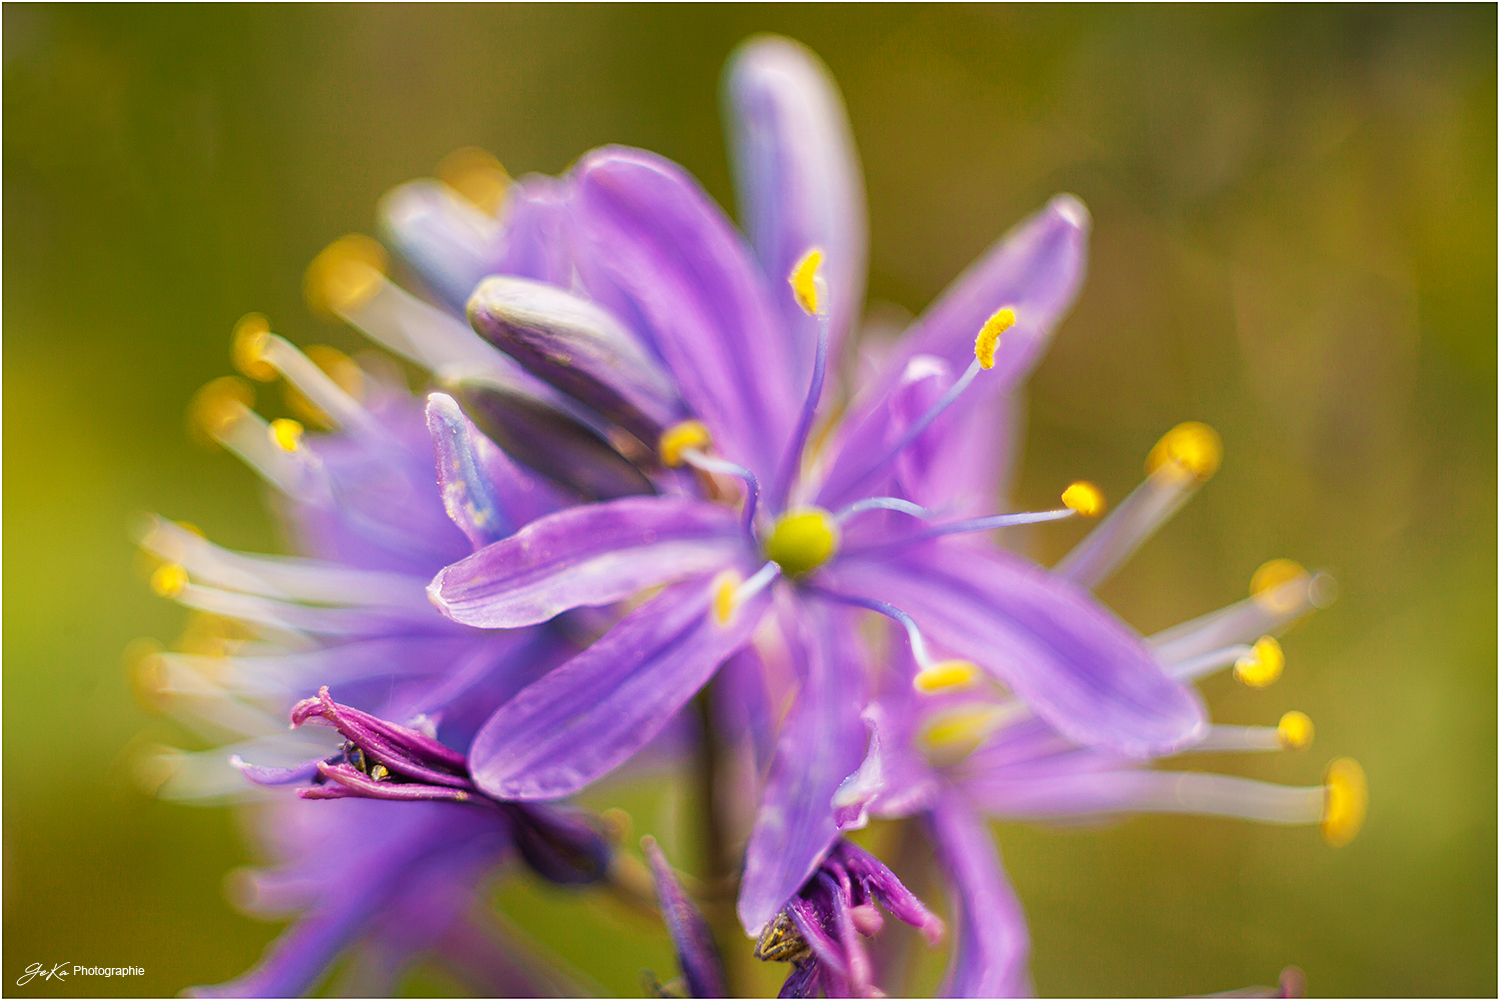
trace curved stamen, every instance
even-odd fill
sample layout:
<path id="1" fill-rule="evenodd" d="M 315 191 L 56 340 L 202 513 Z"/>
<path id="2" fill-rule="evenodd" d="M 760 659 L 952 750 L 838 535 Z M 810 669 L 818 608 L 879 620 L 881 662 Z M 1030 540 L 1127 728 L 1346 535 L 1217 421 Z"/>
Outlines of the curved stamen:
<path id="1" fill-rule="evenodd" d="M 872 510 L 894 510 L 925 520 L 933 516 L 931 511 L 912 502 L 897 497 L 871 497 L 852 503 L 833 515 L 834 521 L 841 524 L 858 514 Z"/>
<path id="2" fill-rule="evenodd" d="M 875 611 L 894 620 L 905 629 L 918 672 L 912 679 L 912 688 L 920 694 L 929 695 L 970 688 L 982 678 L 982 672 L 974 663 L 962 659 L 936 660 L 931 657 L 920 629 L 909 615 L 895 606 L 879 600 L 841 594 L 818 588 L 811 589 L 829 599 Z"/>
<path id="3" fill-rule="evenodd" d="M 237 324 L 234 332 L 232 352 L 237 365 L 245 374 L 262 381 L 269 381 L 279 374 L 336 427 L 371 435 L 381 435 L 380 425 L 358 400 L 309 357 L 289 342 L 271 332 L 263 316 L 251 313 Z"/>
<path id="4" fill-rule="evenodd" d="M 1026 524 L 1060 520 L 1077 515 L 1092 517 L 1103 509 L 1103 495 L 1091 484 L 1079 480 L 1068 487 L 1061 496 L 1066 507 L 1048 511 L 999 514 L 933 526 L 913 536 L 875 544 L 871 548 L 897 543 L 904 545 L 946 535 L 989 530 Z M 892 497 L 872 497 L 849 505 L 833 517 L 840 523 L 864 511 L 883 509 L 898 511 L 925 520 L 933 516 L 930 511 L 906 500 Z"/>
<path id="5" fill-rule="evenodd" d="M 753 472 L 746 468 L 725 460 L 709 457 L 696 448 L 683 448 L 678 454 L 681 461 L 705 472 L 733 476 L 742 480 L 747 488 L 742 515 L 743 526 L 747 534 L 753 538 L 755 521 L 760 493 L 759 483 Z"/>
<path id="6" fill-rule="evenodd" d="M 716 620 L 721 626 L 728 624 L 737 608 L 771 584 L 781 575 L 781 567 L 773 561 L 769 561 L 748 579 L 740 582 L 738 574 L 731 570 L 724 571 L 717 576 L 711 586 L 713 594 L 713 609 Z"/>
<path id="7" fill-rule="evenodd" d="M 822 395 L 830 333 L 830 315 L 826 309 L 820 312 L 818 286 L 822 280 L 816 275 L 822 260 L 822 250 L 813 247 L 802 259 L 794 269 L 789 279 L 796 299 L 803 310 L 819 319 L 813 370 L 809 388 L 797 425 L 776 475 L 770 500 L 773 512 L 783 508 L 800 463 Z"/>

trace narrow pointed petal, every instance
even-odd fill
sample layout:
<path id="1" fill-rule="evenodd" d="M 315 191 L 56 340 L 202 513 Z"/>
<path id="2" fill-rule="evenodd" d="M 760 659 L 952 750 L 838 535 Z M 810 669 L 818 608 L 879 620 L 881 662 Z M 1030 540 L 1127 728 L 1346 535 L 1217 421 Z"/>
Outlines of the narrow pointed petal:
<path id="1" fill-rule="evenodd" d="M 534 374 L 629 431 L 653 448 L 662 429 L 685 418 L 685 407 L 661 365 L 622 323 L 596 304 L 555 287 L 526 279 L 497 275 L 482 281 L 467 304 L 468 317 L 476 332 Z"/>
<path id="2" fill-rule="evenodd" d="M 906 547 L 898 554 L 879 559 L 850 556 L 833 562 L 822 573 L 832 590 L 888 602 L 909 614 L 930 639 L 952 654 L 970 659 L 1002 681 L 1033 711 L 1074 742 L 1134 758 L 1171 753 L 1197 740 L 1206 724 L 1204 710 L 1194 692 L 1169 677 L 1141 638 L 1084 590 L 1008 553 L 940 543 Z"/>
<path id="3" fill-rule="evenodd" d="M 769 589 L 753 596 L 722 625 L 715 614 L 712 577 L 704 575 L 673 585 L 651 601 L 633 610 L 588 649 L 527 688 L 494 714 L 477 735 L 470 753 L 470 769 L 479 788 L 498 798 L 518 800 L 552 799 L 571 794 L 620 765 L 654 738 L 712 675 L 721 663 L 746 643 L 769 603 Z"/>
<path id="4" fill-rule="evenodd" d="M 659 908 L 666 924 L 692 998 L 718 998 L 727 996 L 725 975 L 711 928 L 702 914 L 684 890 L 655 840 L 649 837 L 643 840 L 643 847 L 650 867 Z"/>
<path id="5" fill-rule="evenodd" d="M 529 393 L 490 380 L 465 378 L 449 382 L 446 386 L 484 435 L 524 465 L 588 499 L 606 499 L 655 492 L 651 481 L 616 446 L 631 442 L 613 442 L 562 409 Z"/>
<path id="6" fill-rule="evenodd" d="M 580 257 L 584 283 L 594 297 L 646 338 L 665 362 L 692 413 L 706 424 L 724 457 L 749 467 L 764 482 L 771 482 L 806 389 L 792 384 L 786 341 L 767 280 L 722 212 L 680 167 L 651 153 L 613 146 L 585 156 L 573 173 L 576 194 L 573 205 L 579 240 L 588 239 L 590 252 Z"/>
<path id="7" fill-rule="evenodd" d="M 1029 937 L 1024 913 L 1005 875 L 993 837 L 982 817 L 975 813 L 961 795 L 951 790 L 937 805 L 929 817 L 938 859 L 945 871 L 954 908 L 955 946 L 940 994 L 950 997 L 995 998 L 1029 995 L 1026 965 L 1029 952 Z"/>
<path id="8" fill-rule="evenodd" d="M 743 550 L 744 540 L 736 515 L 723 506 L 681 497 L 630 498 L 569 508 L 532 523 L 516 533 L 439 572 L 427 589 L 432 601 L 449 619 L 480 628 L 513 628 L 541 623 L 570 608 L 604 605 L 631 596 L 639 590 L 698 573 L 728 567 Z"/>
<path id="9" fill-rule="evenodd" d="M 433 438 L 438 482 L 445 509 L 450 517 L 477 550 L 512 533 L 515 528 L 496 495 L 486 466 L 498 460 L 502 453 L 484 438 L 464 415 L 453 397 L 434 392 L 429 398 L 427 412 L 428 426 Z M 489 446 L 483 456 L 479 450 L 485 445 Z"/>
<path id="10" fill-rule="evenodd" d="M 799 618 L 784 624 L 804 663 L 804 681 L 779 740 L 759 812 L 748 845 L 737 913 L 748 935 L 757 935 L 815 870 L 838 836 L 833 797 L 846 777 L 858 769 L 866 749 L 866 730 L 860 718 L 866 676 L 859 658 L 859 642 L 844 611 L 817 600 L 799 600 Z"/>
<path id="11" fill-rule="evenodd" d="M 726 72 L 724 98 L 741 220 L 766 274 L 773 281 L 787 275 L 810 248 L 822 247 L 830 304 L 830 358 L 837 362 L 841 345 L 862 305 L 867 255 L 866 210 L 861 167 L 840 94 L 829 72 L 811 51 L 790 39 L 763 35 L 744 44 L 732 55 Z M 789 296 L 779 301 L 786 330 L 792 335 L 791 356 L 798 361 L 798 385 L 806 385 L 817 335 L 816 320 L 806 315 Z"/>

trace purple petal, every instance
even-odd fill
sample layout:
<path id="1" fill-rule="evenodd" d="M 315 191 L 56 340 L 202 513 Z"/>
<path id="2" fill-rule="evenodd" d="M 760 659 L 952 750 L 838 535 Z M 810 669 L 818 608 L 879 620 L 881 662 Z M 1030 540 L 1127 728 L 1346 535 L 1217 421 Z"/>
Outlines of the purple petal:
<path id="1" fill-rule="evenodd" d="M 611 859 L 611 848 L 586 812 L 575 808 L 505 803 L 500 807 L 511 823 L 511 834 L 517 851 L 534 871 L 553 882 L 562 885 L 580 885 L 598 881 L 608 875 Z"/>
<path id="2" fill-rule="evenodd" d="M 955 997 L 1012 997 L 1028 995 L 1027 958 L 1030 944 L 1024 913 L 1006 878 L 993 838 L 982 818 L 955 792 L 949 791 L 931 813 L 931 829 L 939 860 L 945 871 L 954 908 L 955 945 L 941 995 Z"/>
<path id="3" fill-rule="evenodd" d="M 682 888 L 675 874 L 654 839 L 643 838 L 643 846 L 650 866 L 659 908 L 667 927 L 691 996 L 695 998 L 718 998 L 727 996 L 724 972 L 712 931 L 703 915 Z"/>
<path id="4" fill-rule="evenodd" d="M 837 854 L 852 879 L 867 886 L 894 916 L 922 932 L 929 945 L 936 945 L 941 939 L 944 932 L 943 922 L 927 908 L 925 904 L 903 884 L 883 862 L 852 842 L 845 840 L 838 845 Z"/>
<path id="5" fill-rule="evenodd" d="M 1076 743 L 1138 758 L 1173 752 L 1197 739 L 1205 724 L 1204 712 L 1195 692 L 1169 678 L 1139 636 L 1082 589 L 1014 556 L 992 549 L 939 542 L 887 550 L 885 556 L 851 556 L 833 561 L 822 573 L 832 590 L 888 602 L 909 614 L 928 637 L 950 654 L 970 659 L 1005 683 L 1030 709 Z"/>
<path id="6" fill-rule="evenodd" d="M 830 292 L 830 357 L 836 366 L 842 341 L 857 315 L 863 300 L 867 246 L 865 198 L 860 165 L 843 104 L 834 80 L 818 58 L 804 46 L 783 37 L 763 36 L 745 43 L 731 58 L 726 72 L 725 98 L 741 220 L 771 285 L 788 276 L 805 252 L 816 245 L 825 251 L 823 273 Z M 788 295 L 777 297 L 785 328 L 792 338 L 789 355 L 798 362 L 796 386 L 806 386 L 817 335 L 816 321 L 806 315 Z"/>
<path id="7" fill-rule="evenodd" d="M 662 365 L 621 322 L 597 305 L 561 289 L 535 281 L 500 275 L 482 280 L 467 304 L 468 317 L 476 332 L 535 375 L 624 428 L 649 446 L 654 446 L 663 429 L 685 418 L 684 406 Z"/>
<path id="8" fill-rule="evenodd" d="M 636 320 L 673 375 L 690 410 L 707 425 L 722 453 L 768 482 L 775 471 L 806 390 L 793 382 L 785 337 L 764 276 L 722 212 L 687 174 L 669 161 L 644 151 L 611 147 L 588 154 L 575 170 L 574 215 L 581 239 L 590 243 L 583 281 L 597 300 L 628 322 Z"/>
<path id="9" fill-rule="evenodd" d="M 729 565 L 745 546 L 736 515 L 726 507 L 680 497 L 630 498 L 566 509 L 536 521 L 516 533 L 439 572 L 427 589 L 432 601 L 450 619 L 481 628 L 513 628 L 543 622 L 571 608 L 602 605 L 621 600 L 647 587 Z"/>
<path id="10" fill-rule="evenodd" d="M 724 625 L 719 623 L 712 607 L 714 596 L 710 576 L 702 575 L 672 586 L 651 601 L 632 611 L 584 652 L 529 686 L 492 716 L 476 736 L 470 755 L 470 768 L 478 787 L 498 798 L 517 800 L 549 799 L 569 795 L 621 764 L 662 730 L 727 657 L 746 643 L 769 603 L 769 588 L 747 600 Z"/>
<path id="11" fill-rule="evenodd" d="M 474 428 L 450 396 L 435 392 L 429 397 L 427 411 L 428 426 L 433 438 L 438 482 L 446 512 L 477 550 L 510 534 L 514 527 L 495 495 L 485 462 L 503 461 L 503 453 Z"/>
<path id="12" fill-rule="evenodd" d="M 865 696 L 866 675 L 859 656 L 860 646 L 846 612 L 821 601 L 800 599 L 792 607 L 798 610 L 782 621 L 794 651 L 803 661 L 804 683 L 780 737 L 755 825 L 748 842 L 738 912 L 747 934 L 757 935 L 815 870 L 838 835 L 832 800 L 842 781 L 858 768 L 866 748 L 866 731 L 859 717 Z"/>
<path id="13" fill-rule="evenodd" d="M 319 765 L 323 764 L 323 759 L 311 759 L 291 768 L 255 765 L 244 761 L 238 754 L 230 756 L 229 763 L 250 781 L 262 786 L 278 786 L 305 783 L 319 773 Z"/>

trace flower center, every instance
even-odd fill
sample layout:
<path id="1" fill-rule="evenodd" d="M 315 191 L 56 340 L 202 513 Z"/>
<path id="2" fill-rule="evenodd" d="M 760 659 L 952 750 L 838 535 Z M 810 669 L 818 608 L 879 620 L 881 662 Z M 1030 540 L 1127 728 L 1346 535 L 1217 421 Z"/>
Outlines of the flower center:
<path id="1" fill-rule="evenodd" d="M 777 520 L 764 545 L 765 558 L 779 565 L 783 574 L 791 578 L 801 577 L 826 562 L 838 549 L 839 533 L 833 517 L 828 511 L 818 508 L 809 508 L 786 513 Z"/>

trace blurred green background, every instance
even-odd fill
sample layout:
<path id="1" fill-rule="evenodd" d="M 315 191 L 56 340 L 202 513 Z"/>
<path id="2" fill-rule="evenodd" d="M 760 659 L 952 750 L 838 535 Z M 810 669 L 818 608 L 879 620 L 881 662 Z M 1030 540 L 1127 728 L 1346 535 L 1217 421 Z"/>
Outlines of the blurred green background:
<path id="1" fill-rule="evenodd" d="M 462 145 L 488 147 L 514 172 L 559 172 L 587 148 L 613 141 L 653 148 L 685 164 L 725 206 L 733 205 L 716 98 L 721 64 L 738 40 L 760 29 L 792 34 L 822 54 L 843 87 L 869 181 L 872 303 L 917 312 L 993 238 L 1059 190 L 1081 195 L 1095 217 L 1089 283 L 1033 382 L 1020 502 L 1047 505 L 1066 481 L 1087 475 L 1117 499 L 1138 480 L 1145 451 L 1174 422 L 1198 418 L 1219 428 L 1227 449 L 1222 472 L 1102 593 L 1146 632 L 1238 599 L 1261 561 L 1285 555 L 1338 574 L 1342 598 L 1287 638 L 1288 673 L 1264 692 L 1215 678 L 1204 689 L 1219 722 L 1270 722 L 1295 707 L 1317 722 L 1310 752 L 1205 762 L 1216 769 L 1297 784 L 1316 782 L 1327 759 L 1352 754 L 1369 772 L 1372 805 L 1363 835 L 1337 851 L 1309 831 L 1200 819 L 1147 818 L 1083 832 L 999 827 L 1000 844 L 1033 926 L 1035 984 L 1043 995 L 1182 994 L 1272 982 L 1284 964 L 1302 965 L 1315 995 L 1493 995 L 1496 991 L 1496 8 L 1465 7 L 627 7 L 4 6 L 4 982 L 10 994 L 171 993 L 243 971 L 278 930 L 235 914 L 221 890 L 224 873 L 251 860 L 231 811 L 154 802 L 131 781 L 133 740 L 182 738 L 132 698 L 120 652 L 136 636 L 174 637 L 184 615 L 149 592 L 126 531 L 130 513 L 148 509 L 195 522 L 219 543 L 259 551 L 279 547 L 254 477 L 229 457 L 188 442 L 182 410 L 197 386 L 228 371 L 228 331 L 242 313 L 260 309 L 292 340 L 357 348 L 356 334 L 313 318 L 300 297 L 303 267 L 333 237 L 372 228 L 375 199 Z M 673 972 L 662 931 L 522 885 L 501 891 L 509 915 L 610 992 L 636 993 L 640 969 Z M 144 965 L 146 978 L 12 986 L 28 963 Z M 684 802 L 675 791 L 620 793 L 641 830 L 669 831 Z M 1062 527 L 1034 537 L 1036 556 L 1052 560 L 1078 537 Z M 443 990 L 442 978 L 423 972 L 410 990 Z"/>

